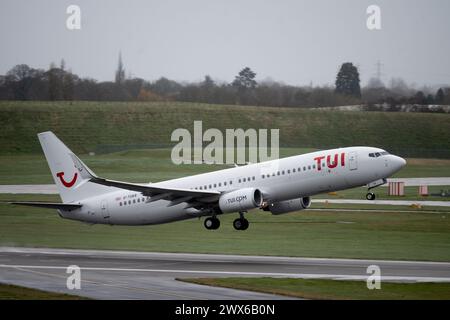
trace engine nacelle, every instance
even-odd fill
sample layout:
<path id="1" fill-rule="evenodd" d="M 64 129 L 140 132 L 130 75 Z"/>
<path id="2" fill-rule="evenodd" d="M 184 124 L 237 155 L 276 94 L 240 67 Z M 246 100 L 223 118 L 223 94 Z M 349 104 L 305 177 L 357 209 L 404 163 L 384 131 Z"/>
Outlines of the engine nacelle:
<path id="1" fill-rule="evenodd" d="M 310 197 L 304 197 L 302 198 L 298 198 L 279 202 L 273 203 L 268 206 L 269 211 L 274 215 L 277 215 L 305 209 L 309 207 L 311 203 L 311 201 Z"/>
<path id="2" fill-rule="evenodd" d="M 244 188 L 242 189 L 236 190 L 225 194 L 220 197 L 219 201 L 219 205 L 221 212 L 226 213 L 244 211 L 256 208 L 261 206 L 263 199 L 261 192 L 257 189 L 253 188 Z"/>

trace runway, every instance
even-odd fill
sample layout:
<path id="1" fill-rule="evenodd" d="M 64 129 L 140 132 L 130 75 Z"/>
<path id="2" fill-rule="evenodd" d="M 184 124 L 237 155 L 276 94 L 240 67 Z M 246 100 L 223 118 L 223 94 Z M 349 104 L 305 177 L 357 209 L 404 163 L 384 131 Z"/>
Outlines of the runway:
<path id="1" fill-rule="evenodd" d="M 450 263 L 430 262 L 396 261 L 275 257 L 226 255 L 132 252 L 87 250 L 21 248 L 3 247 L 0 251 L 0 282 L 53 291 L 79 295 L 97 299 L 280 299 L 287 297 L 230 289 L 196 285 L 177 281 L 175 278 L 212 277 L 280 277 L 367 280 L 367 267 L 374 264 L 380 267 L 382 281 L 429 282 L 450 282 Z M 81 269 L 81 290 L 69 290 L 65 287 L 68 275 L 66 271 L 69 265 L 78 265 Z"/>

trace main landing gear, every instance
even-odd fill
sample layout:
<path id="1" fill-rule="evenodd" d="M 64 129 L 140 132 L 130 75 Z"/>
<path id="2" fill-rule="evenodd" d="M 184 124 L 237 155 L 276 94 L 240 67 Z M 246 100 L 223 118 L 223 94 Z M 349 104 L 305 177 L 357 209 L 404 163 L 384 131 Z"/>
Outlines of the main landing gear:
<path id="1" fill-rule="evenodd" d="M 209 230 L 215 230 L 219 228 L 220 226 L 220 220 L 215 217 L 210 217 L 205 219 L 204 224 L 205 228 Z"/>
<path id="2" fill-rule="evenodd" d="M 249 224 L 248 220 L 244 218 L 244 212 L 240 212 L 240 217 L 234 220 L 233 223 L 233 227 L 237 230 L 244 230 L 248 229 L 249 225 Z"/>
<path id="3" fill-rule="evenodd" d="M 234 220 L 233 223 L 233 227 L 237 230 L 244 230 L 248 229 L 249 225 L 249 224 L 248 220 L 244 218 L 244 212 L 240 212 L 240 217 Z M 220 220 L 214 216 L 210 217 L 209 217 L 204 220 L 204 225 L 206 229 L 211 230 L 215 230 L 219 228 L 220 226 Z"/>

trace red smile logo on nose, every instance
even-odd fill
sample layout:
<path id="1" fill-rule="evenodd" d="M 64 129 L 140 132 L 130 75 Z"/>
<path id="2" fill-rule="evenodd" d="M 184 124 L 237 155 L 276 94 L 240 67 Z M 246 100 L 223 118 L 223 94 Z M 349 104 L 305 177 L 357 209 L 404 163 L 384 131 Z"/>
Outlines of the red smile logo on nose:
<path id="1" fill-rule="evenodd" d="M 68 188 L 72 187 L 75 183 L 77 179 L 77 175 L 76 171 L 71 181 L 68 182 L 64 180 L 64 172 L 60 172 L 55 176 L 59 177 L 60 180 L 63 185 Z"/>

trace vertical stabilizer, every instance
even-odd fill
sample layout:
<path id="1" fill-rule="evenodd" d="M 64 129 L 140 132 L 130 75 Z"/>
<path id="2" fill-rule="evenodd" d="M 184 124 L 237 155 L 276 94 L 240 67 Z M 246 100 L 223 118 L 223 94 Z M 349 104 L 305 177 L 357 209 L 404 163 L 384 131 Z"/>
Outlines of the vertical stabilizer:
<path id="1" fill-rule="evenodd" d="M 111 192 L 111 188 L 89 182 L 89 176 L 80 171 L 79 167 L 74 162 L 74 158 L 81 162 L 73 153 L 70 149 L 65 146 L 63 142 L 56 137 L 56 135 L 49 131 L 47 132 L 39 133 L 38 137 L 47 161 L 52 175 L 63 203 L 70 203 L 79 201 L 83 199 L 106 193 Z M 88 171 L 93 174 L 91 170 L 84 164 L 83 164 Z"/>

